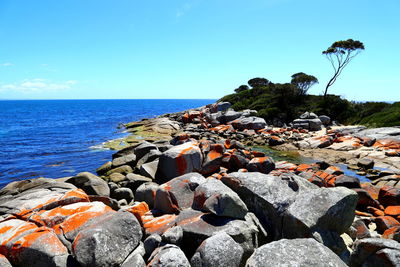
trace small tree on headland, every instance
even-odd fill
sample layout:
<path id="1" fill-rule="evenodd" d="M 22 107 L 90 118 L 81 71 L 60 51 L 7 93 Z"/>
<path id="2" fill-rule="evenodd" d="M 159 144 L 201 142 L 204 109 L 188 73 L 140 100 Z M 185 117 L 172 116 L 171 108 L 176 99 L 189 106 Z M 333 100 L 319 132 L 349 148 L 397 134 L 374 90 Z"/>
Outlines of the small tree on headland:
<path id="1" fill-rule="evenodd" d="M 299 94 L 301 95 L 305 95 L 309 89 L 310 88 L 317 83 L 318 83 L 318 79 L 315 77 L 311 75 L 308 75 L 302 72 L 294 74 L 290 77 L 292 77 L 291 84 L 295 85 L 299 90 Z"/>
<path id="2" fill-rule="evenodd" d="M 341 73 L 343 69 L 347 66 L 350 61 L 363 50 L 365 49 L 363 43 L 359 41 L 351 39 L 346 40 L 334 42 L 327 50 L 322 52 L 328 59 L 331 63 L 334 70 L 334 74 L 327 84 L 324 93 L 324 98 L 327 94 L 328 88 L 333 85 L 337 78 Z"/>
<path id="3" fill-rule="evenodd" d="M 240 86 L 234 90 L 237 94 L 238 93 L 248 90 L 250 88 L 246 85 L 242 85 Z"/>

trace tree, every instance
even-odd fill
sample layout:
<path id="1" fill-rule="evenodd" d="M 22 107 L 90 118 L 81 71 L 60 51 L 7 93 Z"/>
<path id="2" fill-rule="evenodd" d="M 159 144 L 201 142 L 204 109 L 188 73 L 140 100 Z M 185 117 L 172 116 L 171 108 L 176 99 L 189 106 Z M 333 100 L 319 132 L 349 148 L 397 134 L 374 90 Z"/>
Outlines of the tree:
<path id="1" fill-rule="evenodd" d="M 238 93 L 248 90 L 250 88 L 246 85 L 242 85 L 240 86 L 234 90 L 237 94 Z"/>
<path id="2" fill-rule="evenodd" d="M 317 83 L 318 83 L 318 79 L 315 77 L 311 75 L 308 75 L 302 72 L 300 72 L 295 74 L 294 74 L 290 77 L 292 77 L 291 84 L 295 85 L 299 90 L 299 94 L 301 95 L 305 95 L 309 89 L 310 88 Z"/>
<path id="3" fill-rule="evenodd" d="M 253 88 L 263 86 L 265 86 L 271 83 L 270 82 L 268 79 L 262 78 L 253 78 L 248 81 L 248 84 Z"/>
<path id="4" fill-rule="evenodd" d="M 357 55 L 363 50 L 365 49 L 363 43 L 359 41 L 351 39 L 346 40 L 334 42 L 328 49 L 322 52 L 327 58 L 330 62 L 334 70 L 334 74 L 327 84 L 324 93 L 324 97 L 326 97 L 327 93 L 329 87 L 333 85 L 337 78 L 352 59 Z"/>

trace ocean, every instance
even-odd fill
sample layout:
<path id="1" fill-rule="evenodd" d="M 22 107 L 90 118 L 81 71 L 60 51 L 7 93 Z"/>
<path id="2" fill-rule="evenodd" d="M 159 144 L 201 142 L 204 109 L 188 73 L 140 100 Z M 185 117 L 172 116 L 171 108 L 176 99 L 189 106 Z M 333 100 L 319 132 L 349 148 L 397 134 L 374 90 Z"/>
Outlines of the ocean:
<path id="1" fill-rule="evenodd" d="M 8 100 L 0 101 L 0 188 L 12 181 L 41 177 L 56 178 L 74 175 L 83 171 L 93 172 L 106 161 L 110 160 L 112 155 L 115 151 L 101 149 L 100 145 L 106 141 L 124 136 L 123 129 L 118 129 L 119 124 L 153 117 L 166 113 L 176 112 L 198 107 L 215 102 L 215 100 L 194 99 L 196 100 L 169 99 L 167 100 Z"/>

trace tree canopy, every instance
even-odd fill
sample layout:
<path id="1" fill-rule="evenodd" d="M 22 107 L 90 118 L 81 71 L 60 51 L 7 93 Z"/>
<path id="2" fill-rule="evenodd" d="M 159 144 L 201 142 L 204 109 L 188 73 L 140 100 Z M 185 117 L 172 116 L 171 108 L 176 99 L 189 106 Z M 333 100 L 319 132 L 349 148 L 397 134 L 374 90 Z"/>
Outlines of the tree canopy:
<path id="1" fill-rule="evenodd" d="M 324 92 L 324 96 L 327 96 L 328 88 L 333 85 L 336 80 L 343 70 L 353 58 L 361 52 L 365 48 L 363 43 L 359 41 L 351 39 L 346 40 L 337 41 L 332 44 L 328 49 L 322 52 L 327 58 L 330 62 L 334 70 L 334 74 L 327 84 Z"/>
<path id="2" fill-rule="evenodd" d="M 253 78 L 248 81 L 248 84 L 253 88 L 257 87 L 264 86 L 268 85 L 270 82 L 268 79 L 262 78 Z"/>
<path id="3" fill-rule="evenodd" d="M 295 74 L 294 74 L 290 77 L 292 78 L 291 83 L 291 84 L 295 85 L 298 88 L 300 96 L 301 95 L 305 95 L 309 89 L 310 88 L 317 83 L 318 83 L 318 79 L 314 76 L 305 74 L 306 73 L 300 72 Z"/>
<path id="4" fill-rule="evenodd" d="M 235 93 L 238 93 L 249 89 L 249 86 L 245 85 L 241 85 L 233 91 L 237 92 Z"/>

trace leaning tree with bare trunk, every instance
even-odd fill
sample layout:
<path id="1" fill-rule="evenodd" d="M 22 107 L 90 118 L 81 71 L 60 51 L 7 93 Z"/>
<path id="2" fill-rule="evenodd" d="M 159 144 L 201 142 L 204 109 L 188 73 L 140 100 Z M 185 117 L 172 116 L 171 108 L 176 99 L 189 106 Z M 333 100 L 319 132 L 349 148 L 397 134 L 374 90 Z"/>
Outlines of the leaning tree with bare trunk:
<path id="1" fill-rule="evenodd" d="M 322 52 L 327 58 L 330 62 L 334 70 L 334 74 L 327 84 L 324 93 L 324 97 L 326 97 L 329 87 L 332 86 L 338 77 L 351 60 L 363 50 L 365 49 L 363 43 L 359 41 L 351 39 L 340 41 L 335 42 L 326 50 Z"/>

